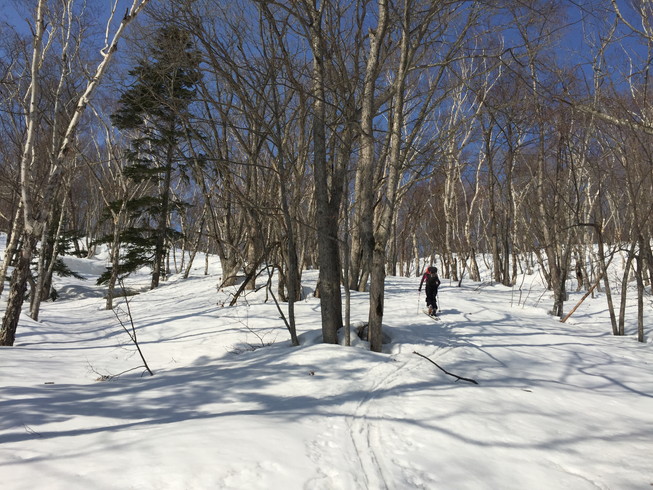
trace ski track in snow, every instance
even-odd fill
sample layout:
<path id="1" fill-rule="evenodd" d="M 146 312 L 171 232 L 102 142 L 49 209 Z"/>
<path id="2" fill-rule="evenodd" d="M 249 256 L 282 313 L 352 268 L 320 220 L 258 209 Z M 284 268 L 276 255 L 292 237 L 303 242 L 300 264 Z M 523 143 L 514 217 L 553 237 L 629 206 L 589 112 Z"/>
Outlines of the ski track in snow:
<path id="1" fill-rule="evenodd" d="M 397 374 L 398 369 L 393 366 L 389 367 L 385 363 L 372 368 L 367 374 L 366 379 L 374 379 L 382 377 L 369 386 L 359 387 L 359 392 L 366 394 L 357 401 L 350 402 L 343 406 L 343 411 L 348 410 L 352 414 L 332 417 L 327 430 L 309 444 L 309 456 L 319 470 L 320 476 L 311 481 L 307 488 L 316 490 L 339 489 L 384 489 L 397 488 L 388 483 L 384 470 L 388 466 L 383 451 L 396 446 L 383 442 L 383 435 L 374 420 L 382 416 L 374 407 L 374 400 L 380 389 L 387 385 Z M 340 469 L 346 466 L 339 460 L 338 441 L 347 446 L 341 453 L 353 455 L 356 461 L 348 461 L 352 468 L 348 475 L 344 479 Z"/>
<path id="2" fill-rule="evenodd" d="M 404 374 L 406 369 L 414 369 L 422 373 L 426 369 L 424 361 L 411 352 L 396 354 L 386 359 L 387 354 L 380 354 L 377 364 L 364 375 L 365 383 L 357 385 L 357 393 L 363 394 L 358 399 L 347 403 L 342 409 L 348 411 L 348 415 L 330 417 L 327 430 L 308 444 L 308 456 L 315 464 L 319 474 L 305 486 L 309 490 L 362 490 L 366 489 L 389 490 L 400 488 L 434 488 L 435 482 L 430 474 L 432 469 L 423 468 L 411 461 L 411 455 L 416 451 L 425 451 L 422 443 L 406 437 L 402 429 L 409 417 L 402 407 L 407 401 L 401 399 L 401 393 L 392 393 L 394 389 L 405 383 Z M 454 349 L 451 344 L 436 346 L 428 355 L 434 359 Z M 348 474 L 343 474 L 343 468 L 347 468 L 341 459 L 342 455 L 350 455 Z"/>
<path id="3" fill-rule="evenodd" d="M 374 381 L 362 391 L 368 393 L 357 403 L 353 414 L 346 418 L 350 437 L 357 457 L 361 472 L 365 480 L 360 488 L 389 490 L 404 487 L 408 481 L 411 488 L 433 488 L 427 483 L 433 483 L 427 472 L 420 469 L 410 461 L 410 452 L 415 450 L 415 443 L 405 437 L 402 432 L 394 429 L 395 425 L 387 420 L 404 420 L 405 413 L 400 410 L 401 403 L 381 403 L 380 398 L 383 392 L 403 383 L 402 371 L 409 366 L 414 366 L 422 361 L 411 353 L 397 355 L 372 369 L 368 376 Z M 436 348 L 429 357 L 434 358 L 441 356 L 455 348 L 450 343 Z M 393 478 L 390 469 L 399 471 L 399 478 Z"/>
<path id="4" fill-rule="evenodd" d="M 372 420 L 381 416 L 373 405 L 379 389 L 389 383 L 396 375 L 398 368 L 388 370 L 387 365 L 383 364 L 370 371 L 369 375 L 375 380 L 377 376 L 376 371 L 382 368 L 386 372 L 381 379 L 366 390 L 367 394 L 358 403 L 352 416 L 346 418 L 349 432 L 362 473 L 365 479 L 365 488 L 389 489 L 383 469 L 388 467 L 383 454 L 383 448 L 394 446 L 382 444 L 380 430 Z"/>

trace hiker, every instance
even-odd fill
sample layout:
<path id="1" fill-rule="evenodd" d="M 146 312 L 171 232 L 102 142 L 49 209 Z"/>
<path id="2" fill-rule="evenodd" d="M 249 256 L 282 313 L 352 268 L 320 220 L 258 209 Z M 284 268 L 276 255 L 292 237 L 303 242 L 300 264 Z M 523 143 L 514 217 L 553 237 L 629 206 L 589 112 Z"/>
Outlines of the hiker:
<path id="1" fill-rule="evenodd" d="M 429 266 L 423 275 L 420 284 L 419 289 L 420 293 L 424 284 L 426 281 L 426 303 L 428 310 L 428 314 L 431 316 L 435 316 L 437 309 L 437 296 L 438 288 L 441 283 L 437 273 L 437 268 L 433 266 Z"/>

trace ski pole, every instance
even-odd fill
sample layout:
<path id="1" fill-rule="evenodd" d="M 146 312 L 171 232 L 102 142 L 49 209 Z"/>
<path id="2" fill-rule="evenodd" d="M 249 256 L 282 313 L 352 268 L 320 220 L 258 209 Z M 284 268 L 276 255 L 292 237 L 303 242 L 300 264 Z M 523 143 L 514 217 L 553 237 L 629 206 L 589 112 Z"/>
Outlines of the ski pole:
<path id="1" fill-rule="evenodd" d="M 421 289 L 418 289 L 418 298 L 417 311 L 419 314 L 420 310 L 420 303 Z"/>

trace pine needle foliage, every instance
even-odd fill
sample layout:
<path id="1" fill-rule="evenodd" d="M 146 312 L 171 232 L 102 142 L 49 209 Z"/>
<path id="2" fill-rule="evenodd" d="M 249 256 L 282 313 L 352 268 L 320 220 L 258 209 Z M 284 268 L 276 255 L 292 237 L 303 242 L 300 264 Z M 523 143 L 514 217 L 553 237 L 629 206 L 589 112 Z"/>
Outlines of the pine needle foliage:
<path id="1" fill-rule="evenodd" d="M 174 198 L 172 190 L 177 179 L 183 178 L 190 158 L 185 151 L 187 129 L 192 118 L 190 107 L 196 95 L 195 87 L 200 80 L 199 59 L 197 51 L 193 49 L 190 32 L 168 26 L 160 29 L 153 38 L 153 42 L 146 54 L 130 72 L 134 83 L 120 95 L 118 110 L 111 116 L 112 124 L 129 138 L 130 145 L 124 154 L 125 162 L 124 175 L 135 184 L 143 185 L 147 192 L 125 203 L 130 225 L 119 233 L 122 253 L 120 269 L 121 275 L 134 271 L 144 266 L 152 267 L 152 288 L 157 287 L 160 278 L 165 278 L 165 259 L 170 243 L 182 235 L 170 225 L 172 215 L 187 204 Z M 114 210 L 122 207 L 123 200 L 109 204 Z"/>

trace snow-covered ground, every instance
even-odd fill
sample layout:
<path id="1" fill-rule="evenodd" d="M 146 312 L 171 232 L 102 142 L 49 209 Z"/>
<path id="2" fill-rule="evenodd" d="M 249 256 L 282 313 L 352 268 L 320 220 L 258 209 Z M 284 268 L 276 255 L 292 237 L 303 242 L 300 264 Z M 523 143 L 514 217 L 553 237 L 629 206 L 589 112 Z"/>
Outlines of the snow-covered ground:
<path id="1" fill-rule="evenodd" d="M 297 324 L 302 346 L 290 347 L 289 336 L 273 302 L 264 303 L 265 291 L 250 294 L 235 307 L 221 307 L 230 292 L 216 292 L 219 273 L 217 261 L 208 277 L 203 275 L 203 259 L 187 281 L 174 276 L 158 289 L 131 297 L 130 307 L 143 352 L 155 376 L 143 375 L 140 358 L 113 313 L 104 309 L 103 290 L 93 284 L 104 262 L 77 260 L 69 264 L 89 277 L 87 281 L 57 279 L 61 299 L 43 305 L 40 323 L 22 315 L 15 347 L 0 349 L 0 487 L 4 489 L 388 489 L 644 489 L 653 486 L 653 345 L 637 343 L 633 335 L 621 338 L 611 336 L 603 295 L 586 301 L 565 325 L 545 313 L 551 301 L 528 277 L 521 297 L 510 288 L 466 282 L 461 288 L 443 281 L 440 323 L 422 314 L 417 279 L 388 277 L 384 328 L 392 340 L 381 354 L 370 352 L 362 340 L 349 347 L 320 344 L 319 300 L 311 297 L 297 304 Z M 366 320 L 366 294 L 353 294 L 353 321 Z M 477 381 L 478 385 L 449 376 L 418 354 L 428 357 L 448 372 Z M 318 276 L 313 270 L 304 274 L 304 286 L 313 287 Z M 147 286 L 147 275 L 130 279 L 130 287 Z M 123 302 L 120 318 L 129 325 Z M 581 297 L 572 293 L 569 308 Z"/>

